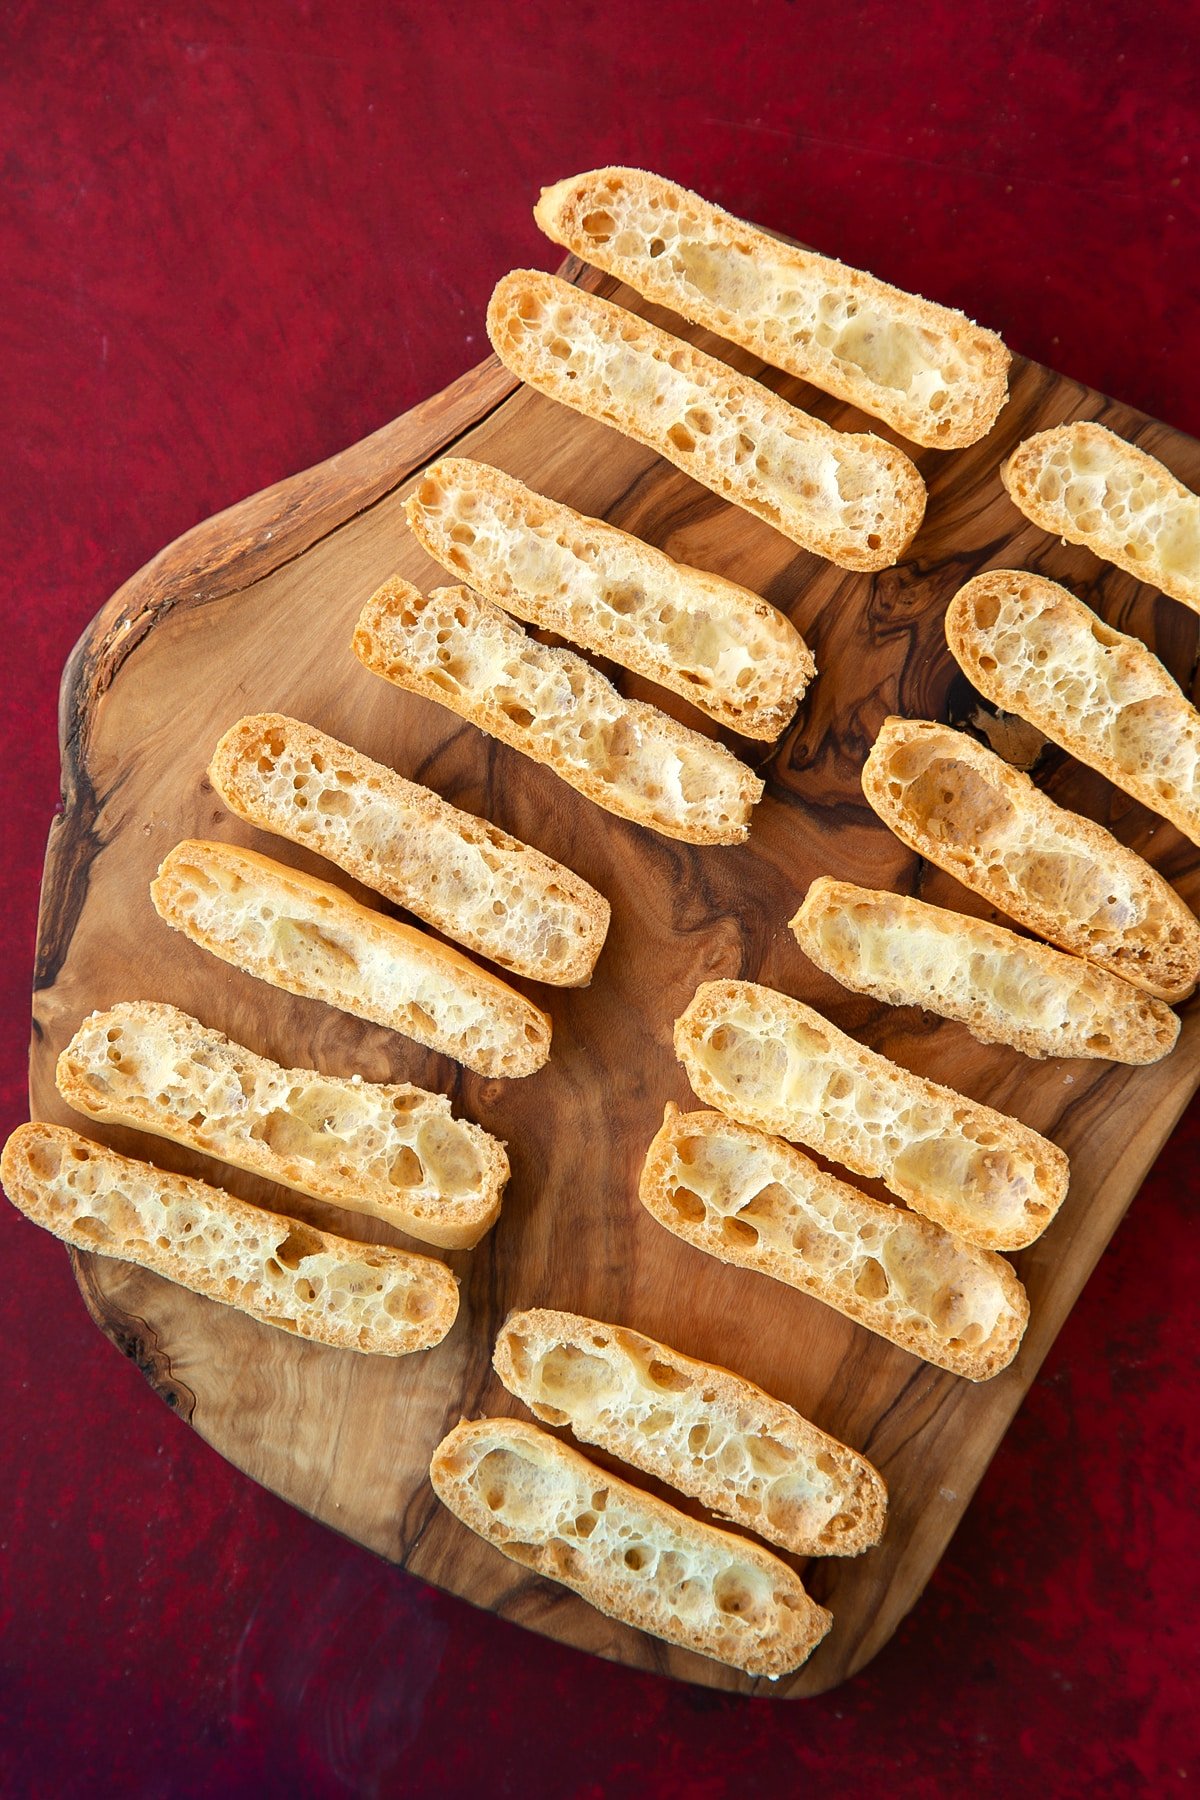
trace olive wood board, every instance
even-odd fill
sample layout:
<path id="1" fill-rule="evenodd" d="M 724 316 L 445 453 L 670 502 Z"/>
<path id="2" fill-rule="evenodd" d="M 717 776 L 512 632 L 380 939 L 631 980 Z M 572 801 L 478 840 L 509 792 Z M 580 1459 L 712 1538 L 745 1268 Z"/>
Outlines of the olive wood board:
<path id="1" fill-rule="evenodd" d="M 1200 445 L 1043 367 L 1015 360 L 1009 401 L 988 439 L 964 452 L 909 451 L 930 487 L 926 521 L 902 564 L 874 576 L 847 573 L 808 553 L 632 442 L 526 389 L 492 358 L 360 444 L 196 527 L 128 581 L 87 629 L 64 671 L 61 698 L 63 809 L 51 824 L 39 924 L 31 1065 L 32 1110 L 249 1198 L 366 1239 L 405 1242 L 397 1233 L 156 1140 L 74 1119 L 54 1091 L 54 1059 L 88 1011 L 132 998 L 167 999 L 282 1064 L 431 1086 L 508 1143 L 513 1171 L 500 1222 L 475 1250 L 447 1256 L 462 1282 L 459 1320 L 438 1349 L 398 1360 L 312 1346 L 116 1260 L 72 1251 L 79 1285 L 96 1322 L 207 1441 L 259 1483 L 414 1574 L 538 1632 L 633 1666 L 744 1694 L 814 1695 L 864 1666 L 914 1604 L 1066 1315 L 1200 1077 L 1199 1019 L 1189 1006 L 1176 1052 L 1152 1068 L 1028 1058 L 977 1044 L 962 1027 L 851 995 L 809 965 L 786 928 L 811 878 L 823 872 L 981 913 L 983 905 L 897 843 L 864 804 L 860 767 L 887 713 L 988 723 L 946 649 L 941 617 L 956 588 L 986 567 L 1023 566 L 1066 581 L 1114 625 L 1142 636 L 1191 691 L 1197 648 L 1196 616 L 1025 522 L 1004 493 L 997 470 L 1021 437 L 1072 418 L 1100 418 L 1200 485 Z M 703 979 L 753 977 L 808 1000 L 866 1043 L 1051 1135 L 1072 1158 L 1072 1191 L 1051 1229 L 1014 1261 L 1031 1297 L 1032 1321 L 1016 1363 L 984 1385 L 939 1371 L 783 1284 L 712 1261 L 656 1224 L 637 1202 L 638 1169 L 667 1101 L 696 1106 L 672 1049 L 672 1023 Z M 448 449 L 495 463 L 540 490 L 762 593 L 790 616 L 813 647 L 820 674 L 777 747 L 728 740 L 768 778 L 745 846 L 692 848 L 606 814 L 545 770 L 434 704 L 402 693 L 360 667 L 349 645 L 364 600 L 396 571 L 423 588 L 446 581 L 408 533 L 400 505 L 424 464 Z M 491 1345 L 512 1307 L 568 1308 L 639 1329 L 745 1374 L 872 1458 L 887 1481 L 891 1506 L 883 1542 L 862 1557 L 797 1565 L 835 1624 L 805 1668 L 772 1684 L 618 1625 L 476 1539 L 435 1501 L 426 1473 L 431 1450 L 459 1416 L 523 1412 L 491 1373 Z M 394 1034 L 268 987 L 212 958 L 158 921 L 147 888 L 162 857 L 184 836 L 227 838 L 328 877 L 319 859 L 228 816 L 205 778 L 216 739 L 242 713 L 278 709 L 314 723 L 570 864 L 611 899 L 612 927 L 590 988 L 570 991 L 518 983 L 554 1016 L 552 1058 L 537 1075 L 507 1082 L 482 1079 Z M 1044 751 L 1035 776 L 1056 800 L 1102 820 L 1200 904 L 1200 853 L 1174 830 L 1056 751 Z M 562 273 L 674 329 L 842 429 L 887 429 L 661 311 L 571 258 Z M 610 668 L 622 688 L 709 730 L 686 704 Z M 334 871 L 356 897 L 383 904 Z"/>

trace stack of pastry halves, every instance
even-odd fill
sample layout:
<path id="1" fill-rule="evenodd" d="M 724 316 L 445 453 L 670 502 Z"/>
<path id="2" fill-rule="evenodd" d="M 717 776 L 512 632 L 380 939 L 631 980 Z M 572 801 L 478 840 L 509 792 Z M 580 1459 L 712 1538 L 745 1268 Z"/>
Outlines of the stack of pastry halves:
<path id="1" fill-rule="evenodd" d="M 449 457 L 427 470 L 407 504 L 408 521 L 428 554 L 467 584 L 422 595 L 406 581 L 391 581 L 366 605 L 354 640 L 357 653 L 373 671 L 445 705 L 546 765 L 607 810 L 693 844 L 742 840 L 763 784 L 729 751 L 652 706 L 626 699 L 586 660 L 528 638 L 508 614 L 609 659 L 687 699 L 718 725 L 769 742 L 784 729 L 815 670 L 810 652 L 788 621 L 754 593 L 671 560 L 633 537 L 538 494 L 493 467 Z M 832 261 L 784 246 L 671 183 L 632 170 L 608 169 L 575 178 L 544 192 L 535 216 L 549 235 L 649 297 L 894 424 L 921 444 L 967 444 L 988 430 L 1005 397 L 1008 356 L 998 339 L 962 318 Z M 514 271 L 496 286 L 487 325 L 497 355 L 538 391 L 634 438 L 813 552 L 850 569 L 872 571 L 897 562 L 923 517 L 925 486 L 907 455 L 874 435 L 839 433 L 732 368 L 615 304 L 536 271 Z"/>
<path id="2" fill-rule="evenodd" d="M 448 1099 L 407 1083 L 377 1084 L 278 1065 L 172 1006 L 142 999 L 85 1019 L 59 1060 L 56 1081 L 67 1104 L 95 1120 L 150 1132 L 446 1250 L 473 1246 L 496 1219 L 509 1170 L 505 1147 L 478 1125 L 453 1117 Z M 4 1152 L 3 1180 L 10 1197 L 39 1223 L 71 1242 L 135 1262 L 262 1320 L 322 1343 L 395 1356 L 439 1343 L 457 1316 L 457 1281 L 441 1260 L 354 1240 L 251 1205 L 201 1181 L 165 1173 L 60 1127 L 32 1123 L 16 1132 Z M 273 714 L 241 719 L 220 741 L 209 771 L 213 786 L 240 818 L 304 845 L 505 969 L 557 984 L 586 983 L 608 928 L 609 904 L 572 871 L 300 721 Z M 162 921 L 252 976 L 404 1033 L 488 1076 L 521 1076 L 541 1066 L 549 1052 L 550 1020 L 524 995 L 447 944 L 358 902 L 340 888 L 235 845 L 194 841 L 176 845 L 159 870 L 150 893 Z"/>

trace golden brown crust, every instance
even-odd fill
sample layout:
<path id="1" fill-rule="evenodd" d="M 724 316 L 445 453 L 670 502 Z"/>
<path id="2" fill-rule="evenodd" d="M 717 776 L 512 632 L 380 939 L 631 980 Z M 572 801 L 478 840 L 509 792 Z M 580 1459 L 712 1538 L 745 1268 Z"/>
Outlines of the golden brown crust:
<path id="1" fill-rule="evenodd" d="M 494 350 L 510 370 L 539 391 L 615 428 L 658 453 L 726 499 L 755 514 L 802 546 L 848 569 L 872 571 L 896 564 L 921 524 L 927 495 L 920 474 L 904 453 L 872 435 L 840 433 L 783 401 L 771 391 L 622 308 L 537 271 L 517 270 L 501 279 L 492 296 L 486 324 Z"/>
<path id="2" fill-rule="evenodd" d="M 246 1203 L 199 1180 L 162 1171 L 93 1142 L 64 1127 L 35 1122 L 18 1128 L 9 1138 L 0 1161 L 0 1179 L 10 1200 L 37 1224 L 74 1246 L 135 1263 L 195 1292 L 312 1341 L 375 1354 L 402 1355 L 438 1344 L 454 1322 L 458 1305 L 456 1277 L 438 1260 L 392 1248 L 356 1243 Z"/>
<path id="3" fill-rule="evenodd" d="M 85 1019 L 57 1061 L 56 1084 L 67 1104 L 94 1119 L 149 1131 L 351 1211 L 369 1214 L 440 1248 L 469 1248 L 495 1223 L 510 1170 L 504 1146 L 478 1125 L 452 1118 L 449 1099 L 408 1084 L 375 1084 L 278 1066 L 168 1004 L 127 1002 Z"/>
<path id="4" fill-rule="evenodd" d="M 588 799 L 617 815 L 690 843 L 737 843 L 746 838 L 751 810 L 763 791 L 763 782 L 725 748 L 644 703 L 626 699 L 589 663 L 569 651 L 538 644 L 496 606 L 465 588 L 438 589 L 427 597 L 397 578 L 380 588 L 363 609 L 352 641 L 355 653 L 367 668 L 398 685 L 441 704 L 554 771 Z"/>
<path id="5" fill-rule="evenodd" d="M 339 889 L 253 852 L 223 843 L 184 841 L 168 854 L 151 886 L 151 898 L 162 920 L 226 962 L 289 992 L 316 999 L 406 1035 L 488 1077 L 523 1076 L 543 1066 L 550 1052 L 551 1019 L 501 980 L 425 934 L 360 905 Z"/>
<path id="6" fill-rule="evenodd" d="M 588 984 L 611 918 L 608 900 L 565 866 L 311 726 L 277 713 L 243 717 L 220 739 L 210 766 L 210 779 L 227 806 L 246 821 L 319 852 L 355 878 L 458 942 L 519 975 L 565 987 Z"/>
<path id="7" fill-rule="evenodd" d="M 755 982 L 724 980 L 702 984 L 675 1026 L 675 1049 L 698 1096 L 739 1122 L 808 1145 L 859 1174 L 880 1179 L 911 1207 L 983 1248 L 1014 1250 L 1032 1243 L 1050 1223 L 1066 1195 L 1070 1167 L 1061 1149 L 1018 1121 L 907 1070 L 855 1042 L 804 1003 Z"/>
<path id="8" fill-rule="evenodd" d="M 789 926 L 811 961 L 846 986 L 897 1006 L 916 1005 L 965 1024 L 981 1043 L 1007 1043 L 1033 1057 L 1105 1058 L 1130 1064 L 1152 1063 L 1171 1052 L 1181 1023 L 1163 1002 L 1138 993 L 1130 984 L 1084 960 L 1030 941 L 1002 927 L 905 896 L 822 877 L 815 880 Z"/>
<path id="9" fill-rule="evenodd" d="M 493 1364 L 505 1386 L 547 1424 L 570 1427 L 574 1434 L 697 1499 L 716 1514 L 799 1555 L 856 1555 L 880 1540 L 888 1502 L 882 1478 L 867 1460 L 746 1379 L 726 1369 L 690 1358 L 644 1334 L 567 1312 L 533 1309 L 510 1314 L 496 1341 Z"/>
<path id="10" fill-rule="evenodd" d="M 910 1353 L 973 1382 L 988 1379 L 1007 1367 L 1018 1350 L 1030 1311 L 1024 1289 L 1004 1257 L 973 1246 L 923 1217 L 873 1199 L 819 1167 L 801 1151 L 778 1138 L 737 1123 L 718 1112 L 683 1113 L 668 1104 L 663 1125 L 648 1149 L 639 1186 L 640 1201 L 657 1221 L 681 1239 L 722 1262 L 768 1275 L 818 1300 Z"/>
<path id="11" fill-rule="evenodd" d="M 764 599 L 718 576 L 677 563 L 638 538 L 537 494 L 497 468 L 465 459 L 444 457 L 428 469 L 404 507 L 411 529 L 429 555 L 505 611 L 570 640 L 676 692 L 724 726 L 756 739 L 772 742 L 785 728 L 816 669 L 810 650 L 790 622 Z"/>
<path id="12" fill-rule="evenodd" d="M 654 301 L 881 419 L 920 444 L 943 448 L 969 446 L 987 433 L 1006 401 L 1010 355 L 997 334 L 976 326 L 962 313 L 910 294 L 830 258 L 781 242 L 658 175 L 612 166 L 577 175 L 543 190 L 534 217 L 549 237 Z"/>
<path id="13" fill-rule="evenodd" d="M 606 1615 L 756 1676 L 778 1677 L 800 1667 L 830 1627 L 831 1615 L 810 1599 L 798 1577 L 782 1561 L 752 1541 L 688 1517 L 593 1464 L 571 1448 L 524 1421 L 504 1418 L 460 1422 L 435 1449 L 429 1471 L 437 1497 L 467 1526 L 521 1566 L 565 1584 Z"/>
<path id="14" fill-rule="evenodd" d="M 1026 571 L 994 570 L 974 578 L 955 594 L 944 623 L 949 647 L 972 683 L 996 704 L 1033 722 L 1039 730 L 1200 844 L 1200 718 L 1162 663 L 1140 640 L 1114 630 L 1059 584 Z"/>
<path id="15" fill-rule="evenodd" d="M 1024 439 L 1001 469 L 1001 479 L 1017 507 L 1038 526 L 1094 553 L 1200 612 L 1200 497 L 1180 483 L 1162 463 L 1094 421 L 1077 421 Z"/>
<path id="16" fill-rule="evenodd" d="M 887 718 L 862 770 L 863 792 L 875 812 L 902 842 L 1040 936 L 1166 1001 L 1178 1001 L 1190 994 L 1200 976 L 1200 924 L 1170 886 L 1145 861 L 1096 823 L 1055 805 L 1030 779 L 971 737 L 937 722 Z"/>

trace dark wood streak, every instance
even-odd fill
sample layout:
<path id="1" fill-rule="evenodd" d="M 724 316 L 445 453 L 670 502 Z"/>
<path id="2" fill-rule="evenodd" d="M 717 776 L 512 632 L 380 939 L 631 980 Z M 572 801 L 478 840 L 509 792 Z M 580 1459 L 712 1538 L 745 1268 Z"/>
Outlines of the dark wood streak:
<path id="1" fill-rule="evenodd" d="M 164 1401 L 186 1421 L 192 1422 L 196 1406 L 196 1395 L 173 1371 L 168 1353 L 161 1344 L 156 1330 L 148 1320 L 132 1313 L 123 1313 L 115 1307 L 111 1296 L 96 1278 L 99 1265 L 96 1258 L 68 1247 L 68 1254 L 76 1280 L 90 1315 L 117 1348 L 137 1369 Z"/>

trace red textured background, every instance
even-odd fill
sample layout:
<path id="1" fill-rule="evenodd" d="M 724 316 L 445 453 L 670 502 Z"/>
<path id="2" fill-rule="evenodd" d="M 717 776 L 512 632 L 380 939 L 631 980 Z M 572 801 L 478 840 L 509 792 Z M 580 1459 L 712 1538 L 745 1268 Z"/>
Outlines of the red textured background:
<path id="1" fill-rule="evenodd" d="M 0 265 L 10 279 L 0 352 L 4 530 L 1 1130 L 21 1119 L 38 870 L 57 787 L 54 693 L 71 642 L 111 592 L 157 550 L 206 515 L 349 444 L 482 358 L 487 293 L 509 266 L 557 263 L 529 216 L 541 183 L 610 160 L 656 167 L 743 213 L 979 316 L 1018 349 L 1200 435 L 1196 6 L 1152 3 L 1082 9 L 1005 0 L 517 4 L 90 4 L 8 3 L 0 20 Z M 468 1794 L 604 1796 L 1122 1794 L 1185 1792 L 1195 1767 L 1197 1630 L 1195 1308 L 1200 1107 L 1193 1106 L 1116 1236 L 918 1608 L 867 1672 L 829 1697 L 788 1705 L 723 1698 L 610 1667 L 517 1631 L 390 1569 L 251 1486 L 176 1420 L 88 1322 L 61 1248 L 0 1206 L 0 1583 L 0 1788 L 14 1795 Z"/>

